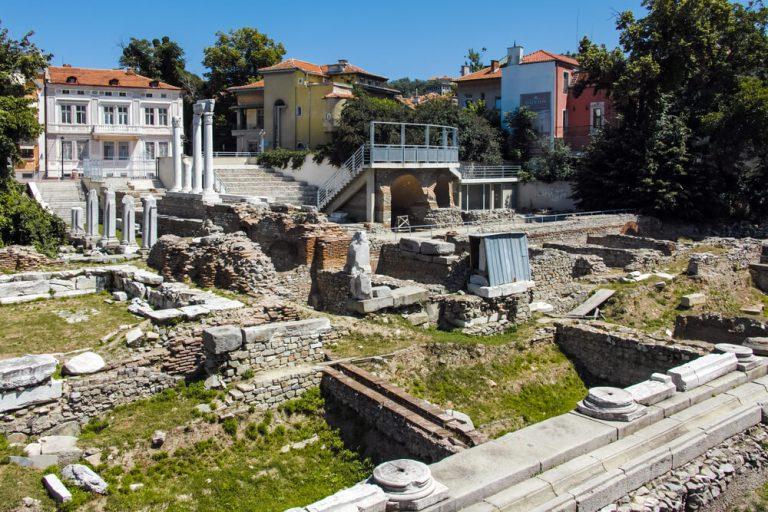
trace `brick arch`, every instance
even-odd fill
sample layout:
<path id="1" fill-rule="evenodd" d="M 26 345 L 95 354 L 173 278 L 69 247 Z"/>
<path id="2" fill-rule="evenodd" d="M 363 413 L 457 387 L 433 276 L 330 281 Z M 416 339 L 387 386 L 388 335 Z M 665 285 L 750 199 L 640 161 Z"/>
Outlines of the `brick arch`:
<path id="1" fill-rule="evenodd" d="M 411 218 L 411 222 L 419 222 L 430 208 L 430 203 L 426 193 L 419 179 L 412 174 L 408 173 L 399 176 L 392 180 L 390 185 L 391 203 L 391 225 L 395 226 L 397 217 L 401 215 L 407 215 Z"/>

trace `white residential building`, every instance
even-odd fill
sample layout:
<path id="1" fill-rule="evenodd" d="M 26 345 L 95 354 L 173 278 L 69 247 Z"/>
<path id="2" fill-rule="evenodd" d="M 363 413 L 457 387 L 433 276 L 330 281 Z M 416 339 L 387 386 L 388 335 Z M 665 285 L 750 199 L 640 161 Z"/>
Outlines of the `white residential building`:
<path id="1" fill-rule="evenodd" d="M 154 176 L 157 157 L 172 156 L 172 117 L 183 117 L 182 89 L 139 75 L 131 70 L 78 68 L 65 65 L 61 67 L 49 67 L 39 88 L 39 119 L 45 130 L 39 139 L 40 155 L 39 172 L 44 177 L 53 178 L 70 175 L 75 171 L 82 175 L 117 176 L 142 178 Z"/>

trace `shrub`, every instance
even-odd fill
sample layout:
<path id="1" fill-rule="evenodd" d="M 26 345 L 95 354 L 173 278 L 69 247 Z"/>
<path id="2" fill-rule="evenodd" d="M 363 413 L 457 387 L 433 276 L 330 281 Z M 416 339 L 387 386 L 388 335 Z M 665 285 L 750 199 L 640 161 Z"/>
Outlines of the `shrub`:
<path id="1" fill-rule="evenodd" d="M 108 421 L 100 419 L 93 418 L 83 427 L 82 432 L 83 434 L 88 433 L 98 433 L 106 429 L 109 425 Z"/>
<path id="2" fill-rule="evenodd" d="M 33 245 L 38 251 L 51 257 L 56 256 L 59 246 L 65 242 L 66 228 L 63 220 L 42 208 L 38 203 L 23 193 L 22 189 L 20 184 L 9 181 L 0 185 L 0 246 L 13 244 L 24 245 Z"/>
<path id="3" fill-rule="evenodd" d="M 231 436 L 235 437 L 237 433 L 238 424 L 236 418 L 226 418 L 223 422 L 222 426 L 224 431 Z"/>
<path id="4" fill-rule="evenodd" d="M 298 413 L 310 415 L 318 412 L 324 405 L 324 401 L 320 393 L 320 388 L 314 388 L 309 390 L 300 397 L 283 403 L 279 409 L 289 415 L 297 414 Z"/>
<path id="5" fill-rule="evenodd" d="M 280 148 L 268 151 L 262 153 L 257 156 L 257 160 L 258 164 L 271 168 L 287 169 L 289 162 L 293 170 L 299 169 L 303 164 L 310 151 L 304 150 L 291 150 Z"/>

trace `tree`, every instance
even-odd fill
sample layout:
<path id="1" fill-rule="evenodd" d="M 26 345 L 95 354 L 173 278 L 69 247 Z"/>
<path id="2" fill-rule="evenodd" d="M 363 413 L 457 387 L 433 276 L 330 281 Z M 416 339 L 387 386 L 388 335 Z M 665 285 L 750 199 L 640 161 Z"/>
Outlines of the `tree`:
<path id="1" fill-rule="evenodd" d="M 512 112 L 508 112 L 505 117 L 505 124 L 507 128 L 504 139 L 504 154 L 507 159 L 523 164 L 527 162 L 530 158 L 532 150 L 539 140 L 539 135 L 535 128 L 534 123 L 538 115 L 526 107 L 521 107 Z"/>
<path id="2" fill-rule="evenodd" d="M 282 43 L 278 43 L 256 29 L 249 27 L 243 27 L 226 33 L 217 31 L 214 46 L 205 47 L 203 63 L 210 71 L 204 74 L 208 79 L 210 93 L 218 93 L 229 87 L 247 84 L 260 78 L 259 69 L 273 65 L 279 62 L 285 54 L 285 49 Z"/>
<path id="3" fill-rule="evenodd" d="M 548 183 L 572 179 L 575 173 L 575 158 L 569 146 L 565 144 L 562 140 L 556 139 L 551 147 L 548 143 L 540 154 L 530 159 L 524 169 L 527 174 L 533 179 Z"/>
<path id="4" fill-rule="evenodd" d="M 479 51 L 472 48 L 468 49 L 464 59 L 466 59 L 464 65 L 470 66 L 469 67 L 470 72 L 474 72 L 479 71 L 485 67 L 482 61 L 483 55 L 487 50 L 484 46 Z"/>
<path id="5" fill-rule="evenodd" d="M 768 35 L 768 10 L 760 2 L 734 3 L 724 0 L 643 0 L 649 14 L 638 20 L 629 11 L 618 15 L 617 28 L 620 32 L 620 48 L 609 50 L 586 39 L 580 43 L 579 59 L 585 81 L 577 86 L 577 93 L 589 84 L 608 91 L 617 115 L 617 121 L 589 146 L 577 175 L 576 191 L 582 207 L 593 208 L 622 205 L 658 214 L 689 218 L 759 218 L 766 214 L 766 197 L 760 188 L 767 171 L 763 128 L 768 126 L 768 105 L 766 101 Z"/>
<path id="6" fill-rule="evenodd" d="M 172 85 L 183 88 L 187 93 L 194 97 L 198 95 L 203 83 L 200 77 L 186 70 L 184 52 L 180 45 L 166 36 L 159 39 L 155 39 L 151 41 L 144 39 L 131 38 L 129 44 L 123 46 L 119 62 L 122 67 L 132 68 L 141 75 L 160 80 Z"/>
<path id="7" fill-rule="evenodd" d="M 36 109 L 31 106 L 30 95 L 35 93 L 33 82 L 44 70 L 51 56 L 42 52 L 31 40 L 31 32 L 16 40 L 10 38 L 7 29 L 0 27 L 0 245 L 13 244 L 32 244 L 45 253 L 52 255 L 64 240 L 65 228 L 61 220 L 43 209 L 39 204 L 24 194 L 21 185 L 14 180 L 12 165 L 20 160 L 19 143 L 26 140 L 34 140 L 43 130 L 37 120 Z"/>

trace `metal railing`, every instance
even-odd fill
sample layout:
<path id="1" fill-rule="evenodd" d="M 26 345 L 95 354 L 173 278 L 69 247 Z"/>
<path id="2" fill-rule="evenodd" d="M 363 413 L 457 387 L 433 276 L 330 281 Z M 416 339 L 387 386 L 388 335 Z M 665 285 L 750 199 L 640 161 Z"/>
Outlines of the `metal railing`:
<path id="1" fill-rule="evenodd" d="M 467 163 L 460 166 L 459 171 L 463 180 L 480 180 L 503 179 L 513 178 L 517 177 L 522 167 L 518 165 L 477 165 L 473 163 Z"/>
<path id="2" fill-rule="evenodd" d="M 318 209 L 322 209 L 350 182 L 359 174 L 366 165 L 370 163 L 370 154 L 367 145 L 363 144 L 353 153 L 331 177 L 318 188 L 317 193 L 317 205 Z"/>
<path id="3" fill-rule="evenodd" d="M 458 147 L 448 146 L 414 145 L 380 144 L 376 144 L 372 146 L 371 159 L 371 163 L 411 163 L 415 164 L 430 163 L 448 164 L 453 163 L 459 163 L 459 158 Z"/>
<path id="4" fill-rule="evenodd" d="M 214 157 L 253 157 L 258 156 L 261 152 L 249 152 L 227 151 L 214 151 L 213 154 Z"/>
<path id="5" fill-rule="evenodd" d="M 106 178 L 120 177 L 132 179 L 152 179 L 157 177 L 157 164 L 156 159 L 138 159 L 116 160 L 92 159 L 82 159 L 82 168 L 83 176 L 96 181 L 102 181 Z"/>

